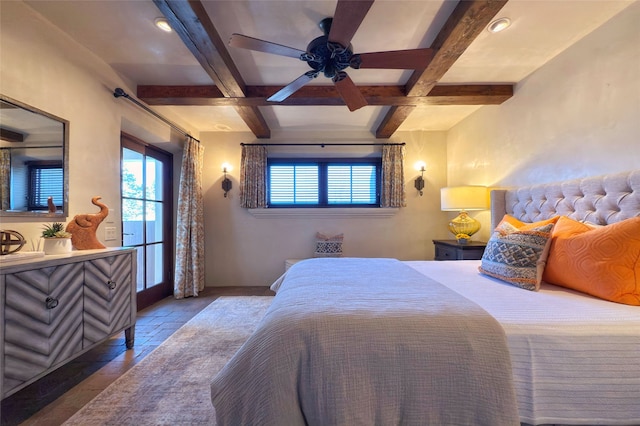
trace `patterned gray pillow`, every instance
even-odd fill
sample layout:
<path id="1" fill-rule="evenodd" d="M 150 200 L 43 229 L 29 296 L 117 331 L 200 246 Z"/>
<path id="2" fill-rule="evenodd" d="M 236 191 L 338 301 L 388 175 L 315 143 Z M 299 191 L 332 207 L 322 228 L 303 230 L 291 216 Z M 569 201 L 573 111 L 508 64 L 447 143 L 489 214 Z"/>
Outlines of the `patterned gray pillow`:
<path id="1" fill-rule="evenodd" d="M 482 262 L 479 271 L 484 274 L 491 276 L 525 289 L 535 291 L 539 290 L 544 265 L 539 264 L 544 261 L 541 257 L 550 241 L 553 224 L 549 224 L 524 231 L 520 230 L 507 222 L 503 222 L 496 228 L 487 245 L 482 258 Z"/>
<path id="2" fill-rule="evenodd" d="M 339 234 L 334 236 L 329 237 L 317 232 L 316 237 L 316 245 L 314 255 L 314 257 L 341 257 L 343 253 L 342 252 L 343 234 Z"/>

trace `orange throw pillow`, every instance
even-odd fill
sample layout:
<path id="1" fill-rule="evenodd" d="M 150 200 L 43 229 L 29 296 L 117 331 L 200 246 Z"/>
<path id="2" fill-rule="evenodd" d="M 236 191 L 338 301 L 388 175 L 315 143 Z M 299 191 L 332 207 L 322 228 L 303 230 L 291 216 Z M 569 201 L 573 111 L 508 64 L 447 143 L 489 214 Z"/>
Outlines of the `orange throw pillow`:
<path id="1" fill-rule="evenodd" d="M 517 228 L 521 231 L 526 231 L 530 230 L 544 226 L 548 224 L 555 224 L 558 220 L 560 216 L 555 216 L 549 219 L 544 220 L 532 223 L 523 222 L 510 215 L 505 214 L 498 227 L 504 222 L 507 222 Z"/>
<path id="2" fill-rule="evenodd" d="M 551 245 L 543 277 L 544 281 L 592 295 L 607 300 L 624 304 L 640 306 L 640 216 L 595 229 L 589 226 L 566 217 L 560 217 L 553 230 Z"/>

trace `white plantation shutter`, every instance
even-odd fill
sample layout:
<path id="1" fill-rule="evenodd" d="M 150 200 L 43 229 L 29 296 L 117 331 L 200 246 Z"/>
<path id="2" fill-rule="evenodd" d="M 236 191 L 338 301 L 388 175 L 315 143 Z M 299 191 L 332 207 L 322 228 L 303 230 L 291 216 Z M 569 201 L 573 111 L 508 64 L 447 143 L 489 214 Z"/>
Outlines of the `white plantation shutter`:
<path id="1" fill-rule="evenodd" d="M 327 168 L 327 200 L 328 204 L 376 204 L 376 168 L 372 165 L 329 165 Z"/>
<path id="2" fill-rule="evenodd" d="M 273 165 L 270 169 L 270 204 L 317 204 L 319 199 L 318 180 L 318 166 L 314 165 Z"/>
<path id="3" fill-rule="evenodd" d="M 288 160 L 272 160 L 268 167 L 268 205 L 277 207 L 281 206 L 300 207 L 317 206 L 379 206 L 379 182 L 380 164 L 373 161 L 335 161 L 319 160 L 299 162 Z"/>

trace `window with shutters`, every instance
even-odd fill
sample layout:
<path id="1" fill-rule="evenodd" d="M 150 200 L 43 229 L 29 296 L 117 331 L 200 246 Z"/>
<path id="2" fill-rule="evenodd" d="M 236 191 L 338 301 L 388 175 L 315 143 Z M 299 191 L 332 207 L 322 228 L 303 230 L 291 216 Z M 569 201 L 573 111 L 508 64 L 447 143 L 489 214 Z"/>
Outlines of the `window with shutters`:
<path id="1" fill-rule="evenodd" d="M 273 207 L 380 207 L 380 202 L 379 194 L 381 162 L 380 158 L 354 159 L 283 159 L 269 158 L 268 163 L 268 206 Z"/>
<path id="2" fill-rule="evenodd" d="M 29 196 L 27 201 L 29 210 L 48 210 L 48 198 L 52 197 L 55 205 L 61 207 L 63 203 L 64 179 L 63 166 L 61 162 L 55 161 L 35 161 L 27 163 L 28 173 Z"/>

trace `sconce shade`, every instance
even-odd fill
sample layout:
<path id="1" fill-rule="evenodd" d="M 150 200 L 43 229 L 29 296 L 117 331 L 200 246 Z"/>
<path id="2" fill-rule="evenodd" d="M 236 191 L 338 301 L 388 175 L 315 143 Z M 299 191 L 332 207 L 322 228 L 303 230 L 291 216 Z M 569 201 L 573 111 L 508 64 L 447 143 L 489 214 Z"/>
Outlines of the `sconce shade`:
<path id="1" fill-rule="evenodd" d="M 480 222 L 468 216 L 466 210 L 486 210 L 489 206 L 489 193 L 487 187 L 481 186 L 462 186 L 458 187 L 441 188 L 441 211 L 461 211 L 461 213 L 449 223 L 449 231 L 457 237 L 462 234 L 469 237 L 479 231 L 481 226 Z"/>

